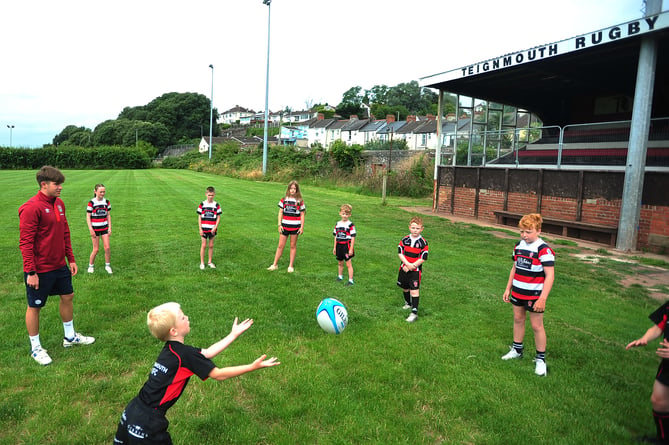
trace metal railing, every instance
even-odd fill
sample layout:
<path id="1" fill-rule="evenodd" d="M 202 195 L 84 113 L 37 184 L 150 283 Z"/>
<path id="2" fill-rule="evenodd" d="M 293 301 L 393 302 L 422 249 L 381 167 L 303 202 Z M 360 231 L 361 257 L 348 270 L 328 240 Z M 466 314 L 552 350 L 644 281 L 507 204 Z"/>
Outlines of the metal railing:
<path id="1" fill-rule="evenodd" d="M 532 165 L 561 167 L 566 166 L 625 166 L 628 147 L 631 121 L 610 121 L 608 122 L 567 125 L 563 127 L 557 126 L 545 126 L 465 133 L 447 135 L 450 143 L 441 149 L 447 154 L 442 156 L 441 165 L 493 166 L 522 166 Z M 647 166 L 658 167 L 669 167 L 669 118 L 656 118 L 651 120 L 647 150 Z"/>

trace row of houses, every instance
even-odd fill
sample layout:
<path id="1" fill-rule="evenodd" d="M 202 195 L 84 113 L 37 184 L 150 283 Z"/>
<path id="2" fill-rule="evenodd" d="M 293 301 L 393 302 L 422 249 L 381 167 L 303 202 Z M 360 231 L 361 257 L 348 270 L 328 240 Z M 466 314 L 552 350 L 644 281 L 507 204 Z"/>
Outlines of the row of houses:
<path id="1" fill-rule="evenodd" d="M 348 145 L 358 144 L 363 145 L 373 141 L 404 141 L 410 150 L 416 150 L 435 149 L 440 141 L 443 148 L 451 145 L 451 139 L 456 132 L 462 132 L 469 124 L 470 118 L 448 119 L 442 123 L 441 142 L 437 135 L 437 121 L 435 116 L 408 116 L 406 121 L 396 121 L 394 115 L 388 115 L 386 119 L 378 120 L 373 118 L 359 119 L 355 115 L 346 120 L 331 118 L 327 119 L 319 113 L 316 117 L 286 125 L 281 126 L 280 135 L 268 142 L 274 144 L 293 145 L 301 147 L 310 147 L 318 145 L 328 148 L 337 140 L 343 141 Z M 199 145 L 200 152 L 205 152 L 209 150 L 208 137 L 203 137 Z M 253 138 L 246 141 L 239 141 L 242 145 L 261 142 L 261 138 Z M 214 144 L 222 143 L 231 138 L 214 138 Z"/>
<path id="2" fill-rule="evenodd" d="M 219 114 L 218 123 L 232 125 L 236 124 L 245 125 L 251 125 L 257 123 L 264 123 L 264 112 L 258 112 L 236 105 L 236 106 L 224 112 Z M 317 117 L 317 112 L 312 110 L 290 111 L 290 112 L 282 110 L 278 112 L 270 112 L 268 116 L 268 122 L 273 125 L 279 125 L 283 123 L 289 123 L 302 122 Z M 336 111 L 333 107 L 329 106 L 325 106 L 325 110 Z"/>

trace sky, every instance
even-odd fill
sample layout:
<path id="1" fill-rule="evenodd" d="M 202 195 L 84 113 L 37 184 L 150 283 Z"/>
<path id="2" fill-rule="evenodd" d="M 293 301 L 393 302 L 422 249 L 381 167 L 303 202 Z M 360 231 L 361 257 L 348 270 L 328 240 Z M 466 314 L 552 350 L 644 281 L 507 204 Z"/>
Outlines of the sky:
<path id="1" fill-rule="evenodd" d="M 260 0 L 194 0 L 184 3 L 161 0 L 86 0 L 37 0 L 8 2 L 2 6 L 0 89 L 0 145 L 35 148 L 48 143 L 69 124 L 93 129 L 103 121 L 116 118 L 123 108 L 145 105 L 162 94 L 194 92 L 210 97 L 213 83 L 213 105 L 220 113 L 237 105 L 260 112 L 265 109 L 268 15 L 270 28 L 268 108 L 301 110 L 314 103 L 340 104 L 343 93 L 356 85 L 368 90 L 377 85 L 393 86 L 517 51 L 558 41 L 643 17 L 643 0 L 411 0 L 388 0 L 381 2 L 366 0 L 272 0 L 270 8 Z M 664 0 L 663 11 L 669 2 Z"/>

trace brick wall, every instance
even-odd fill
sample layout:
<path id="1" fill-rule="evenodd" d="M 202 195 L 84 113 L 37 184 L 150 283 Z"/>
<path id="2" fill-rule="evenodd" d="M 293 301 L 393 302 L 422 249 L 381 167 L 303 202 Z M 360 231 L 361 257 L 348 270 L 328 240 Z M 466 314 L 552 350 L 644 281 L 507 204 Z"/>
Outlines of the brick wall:
<path id="1" fill-rule="evenodd" d="M 618 226 L 622 202 L 622 192 L 623 172 L 552 172 L 544 174 L 535 170 L 524 173 L 515 168 L 512 174 L 500 170 L 485 172 L 483 167 L 440 167 L 438 182 L 436 208 L 438 213 L 477 218 L 489 222 L 497 221 L 494 212 L 500 210 L 525 214 L 539 211 L 544 217 L 589 223 L 614 227 Z M 667 252 L 669 248 L 669 194 L 662 191 L 669 189 L 669 174 L 655 173 L 647 176 L 640 216 L 637 248 L 658 252 Z M 544 191 L 540 197 L 538 190 Z"/>

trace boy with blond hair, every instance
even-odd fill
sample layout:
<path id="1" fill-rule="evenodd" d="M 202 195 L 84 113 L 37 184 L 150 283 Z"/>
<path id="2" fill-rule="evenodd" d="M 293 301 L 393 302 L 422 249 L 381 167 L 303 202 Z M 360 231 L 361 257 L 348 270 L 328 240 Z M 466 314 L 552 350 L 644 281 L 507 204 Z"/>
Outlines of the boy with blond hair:
<path id="1" fill-rule="evenodd" d="M 341 218 L 336 224 L 333 230 L 334 241 L 333 252 L 338 261 L 338 274 L 337 281 L 343 281 L 343 268 L 345 263 L 348 270 L 348 281 L 345 286 L 350 286 L 354 285 L 353 274 L 353 268 L 351 260 L 354 256 L 354 248 L 356 233 L 355 225 L 350 219 L 352 211 L 352 206 L 348 204 L 343 204 L 340 208 L 339 214 Z"/>
<path id="2" fill-rule="evenodd" d="M 170 302 L 153 308 L 147 315 L 147 325 L 152 335 L 165 343 L 149 374 L 148 379 L 136 397 L 128 404 L 121 417 L 113 444 L 134 444 L 139 443 L 172 444 L 165 412 L 178 401 L 188 383 L 191 376 L 196 375 L 202 380 L 209 378 L 223 380 L 241 375 L 262 368 L 275 366 L 280 364 L 276 357 L 267 358 L 264 354 L 250 364 L 219 368 L 210 360 L 229 346 L 233 341 L 253 324 L 253 319 L 247 319 L 239 324 L 236 316 L 230 334 L 207 348 L 201 349 L 184 344 L 184 338 L 190 331 L 189 317 L 184 314 L 178 303 Z"/>
<path id="3" fill-rule="evenodd" d="M 530 323 L 534 333 L 536 350 L 535 363 L 535 373 L 540 376 L 546 376 L 547 370 L 545 358 L 546 346 L 546 336 L 543 319 L 547 298 L 553 286 L 554 278 L 555 253 L 540 237 L 543 218 L 537 212 L 523 216 L 519 222 L 521 240 L 515 245 L 512 257 L 514 261 L 503 297 L 503 301 L 513 305 L 514 322 L 513 327 L 513 345 L 508 353 L 502 356 L 502 360 L 518 359 L 523 357 L 523 343 L 527 313 L 530 313 Z"/>

